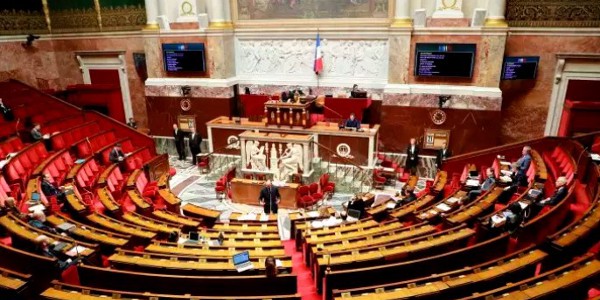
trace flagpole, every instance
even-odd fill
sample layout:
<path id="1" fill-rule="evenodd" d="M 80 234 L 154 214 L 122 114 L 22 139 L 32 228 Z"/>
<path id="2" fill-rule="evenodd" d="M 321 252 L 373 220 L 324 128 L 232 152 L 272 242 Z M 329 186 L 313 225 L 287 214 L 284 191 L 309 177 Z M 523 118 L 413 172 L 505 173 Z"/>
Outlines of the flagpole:
<path id="1" fill-rule="evenodd" d="M 319 92 L 320 84 L 320 73 L 316 73 L 317 79 L 317 93 L 319 93 L 318 90 Z M 317 38 L 319 39 L 318 43 L 320 44 L 320 31 L 318 26 L 317 29 Z"/>

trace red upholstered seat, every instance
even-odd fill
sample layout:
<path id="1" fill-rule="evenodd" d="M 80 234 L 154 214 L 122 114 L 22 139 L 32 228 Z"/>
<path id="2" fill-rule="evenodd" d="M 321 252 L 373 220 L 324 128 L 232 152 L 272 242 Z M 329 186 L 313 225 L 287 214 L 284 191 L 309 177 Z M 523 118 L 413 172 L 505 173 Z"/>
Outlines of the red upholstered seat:
<path id="1" fill-rule="evenodd" d="M 300 197 L 298 204 L 298 206 L 302 207 L 305 209 L 312 206 L 317 202 L 314 198 L 309 195 L 304 195 L 306 196 Z"/>
<path id="2" fill-rule="evenodd" d="M 374 188 L 383 189 L 386 181 L 386 178 L 380 175 L 379 170 L 374 170 L 373 177 L 373 186 Z"/>
<path id="3" fill-rule="evenodd" d="M 176 169 L 172 167 L 170 168 L 169 169 L 169 176 L 172 177 L 176 175 Z"/>
<path id="4" fill-rule="evenodd" d="M 303 185 L 298 188 L 298 193 L 300 197 L 307 195 L 309 195 L 309 186 Z"/>

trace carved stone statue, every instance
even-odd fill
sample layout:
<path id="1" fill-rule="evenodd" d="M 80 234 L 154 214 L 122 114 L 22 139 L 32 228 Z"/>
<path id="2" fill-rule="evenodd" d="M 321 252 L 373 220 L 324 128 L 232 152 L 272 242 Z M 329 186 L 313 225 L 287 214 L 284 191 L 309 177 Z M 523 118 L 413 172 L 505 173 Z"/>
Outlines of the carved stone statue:
<path id="1" fill-rule="evenodd" d="M 298 173 L 299 168 L 302 172 L 303 164 L 303 150 L 302 145 L 297 144 L 295 145 L 288 143 L 285 151 L 282 155 L 280 159 L 279 179 L 283 180 L 287 179 L 290 175 Z"/>
<path id="2" fill-rule="evenodd" d="M 267 170 L 266 163 L 266 159 L 265 150 L 264 146 L 260 146 L 259 141 L 248 141 L 246 144 L 247 161 L 249 161 L 252 169 L 254 170 L 265 171 Z"/>

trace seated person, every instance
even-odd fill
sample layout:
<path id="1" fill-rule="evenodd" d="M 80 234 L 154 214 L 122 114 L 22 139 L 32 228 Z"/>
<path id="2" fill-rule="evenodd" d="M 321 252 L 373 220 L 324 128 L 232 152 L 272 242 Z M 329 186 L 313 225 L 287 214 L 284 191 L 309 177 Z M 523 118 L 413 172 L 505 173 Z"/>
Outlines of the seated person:
<path id="1" fill-rule="evenodd" d="M 14 120 L 14 116 L 12 110 L 8 107 L 4 105 L 2 98 L 0 98 L 0 112 L 2 115 L 5 121 L 10 121 Z"/>
<path id="2" fill-rule="evenodd" d="M 10 213 L 22 219 L 25 215 L 17 208 L 16 203 L 14 197 L 7 197 L 4 203 L 0 203 L 0 215 L 4 215 Z"/>
<path id="3" fill-rule="evenodd" d="M 55 187 L 50 181 L 50 178 L 48 174 L 43 174 L 42 178 L 41 187 L 42 193 L 47 197 L 57 196 L 56 197 L 59 203 L 64 203 L 66 200 L 66 195 L 63 187 L 59 188 Z"/>
<path id="4" fill-rule="evenodd" d="M 265 271 L 266 277 L 271 278 L 277 277 L 277 274 L 278 272 L 275 258 L 272 256 L 268 256 L 265 260 Z"/>
<path id="5" fill-rule="evenodd" d="M 44 137 L 42 133 L 41 132 L 41 125 L 39 124 L 35 124 L 31 131 L 31 137 L 33 140 L 34 141 L 38 141 L 42 139 Z"/>
<path id="6" fill-rule="evenodd" d="M 402 194 L 403 197 L 398 201 L 397 202 L 395 208 L 397 208 L 409 203 L 410 203 L 416 200 L 417 197 L 416 196 L 414 192 L 414 187 L 410 186 L 405 189 L 403 189 Z"/>
<path id="7" fill-rule="evenodd" d="M 46 218 L 45 214 L 41 211 L 35 211 L 29 215 L 30 220 L 27 222 L 33 227 L 47 232 L 56 234 L 57 233 L 55 229 L 45 225 Z"/>
<path id="8" fill-rule="evenodd" d="M 128 126 L 134 129 L 137 129 L 137 123 L 134 118 L 130 117 L 128 122 L 127 123 Z"/>
<path id="9" fill-rule="evenodd" d="M 120 143 L 117 143 L 110 152 L 109 157 L 109 161 L 117 164 L 123 161 L 125 157 L 125 155 L 122 150 L 121 145 Z"/>
<path id="10" fill-rule="evenodd" d="M 40 235 L 35 238 L 37 245 L 37 251 L 39 255 L 45 256 L 51 258 L 57 258 L 60 269 L 63 270 L 69 267 L 73 261 L 70 259 L 65 260 L 61 260 L 57 254 L 53 249 L 50 238 L 44 235 Z"/>
<path id="11" fill-rule="evenodd" d="M 489 226 L 492 228 L 497 228 L 501 229 L 506 230 L 512 233 L 518 229 L 524 219 L 522 206 L 518 202 L 514 202 L 505 210 L 491 217 L 489 221 Z"/>
<path id="12" fill-rule="evenodd" d="M 353 128 L 357 129 L 357 130 L 361 128 L 361 124 L 360 121 L 355 118 L 355 114 L 353 113 L 351 113 L 349 119 L 346 120 L 344 124 L 344 127 L 347 128 Z"/>
<path id="13" fill-rule="evenodd" d="M 478 189 L 473 190 L 469 191 L 468 196 L 469 201 L 472 201 L 485 192 L 489 191 L 495 184 L 496 182 L 494 171 L 491 167 L 486 170 L 486 176 L 487 176 L 486 180 L 482 183 Z"/>
<path id="14" fill-rule="evenodd" d="M 177 243 L 179 239 L 179 232 L 175 231 L 174 231 L 170 233 L 167 239 L 167 241 L 173 243 Z"/>
<path id="15" fill-rule="evenodd" d="M 365 215 L 365 203 L 363 199 L 362 198 L 355 195 L 348 203 L 348 205 L 347 209 L 352 209 L 360 212 L 360 215 L 363 216 Z"/>
<path id="16" fill-rule="evenodd" d="M 566 185 L 567 181 L 566 177 L 562 176 L 556 179 L 555 186 L 556 188 L 553 195 L 542 200 L 534 203 L 532 208 L 530 217 L 532 218 L 536 216 L 547 204 L 553 206 L 559 203 L 566 197 L 568 193 L 568 189 Z"/>

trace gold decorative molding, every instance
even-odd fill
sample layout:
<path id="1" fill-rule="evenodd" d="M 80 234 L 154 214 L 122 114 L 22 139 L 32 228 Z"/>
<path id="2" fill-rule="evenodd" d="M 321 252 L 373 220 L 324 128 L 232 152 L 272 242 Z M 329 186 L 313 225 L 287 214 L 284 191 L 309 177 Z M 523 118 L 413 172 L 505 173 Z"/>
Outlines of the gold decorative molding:
<path id="1" fill-rule="evenodd" d="M 501 19 L 495 18 L 497 19 L 491 19 L 489 18 L 485 20 L 484 26 L 487 27 L 508 27 L 508 24 L 505 19 Z"/>
<path id="2" fill-rule="evenodd" d="M 117 31 L 136 30 L 145 29 L 146 23 L 146 14 L 145 9 L 142 5 L 133 6 L 107 7 L 102 7 L 102 19 L 103 31 Z M 158 30 L 158 24 L 150 24 L 149 30 Z"/>
<path id="3" fill-rule="evenodd" d="M 94 8 L 96 12 L 97 16 L 97 21 L 101 32 L 102 30 L 102 20 L 101 9 L 100 5 L 99 0 L 94 0 Z"/>
<path id="4" fill-rule="evenodd" d="M 209 24 L 209 28 L 212 29 L 231 29 L 234 27 L 232 22 L 228 21 L 230 22 L 210 22 Z"/>
<path id="5" fill-rule="evenodd" d="M 596 27 L 600 26 L 600 1 L 578 0 L 507 0 L 507 6 L 506 17 L 508 24 L 512 27 Z"/>
<path id="6" fill-rule="evenodd" d="M 50 15 L 49 8 L 47 0 L 42 0 L 42 2 L 43 10 L 47 26 L 49 32 L 53 31 L 52 30 Z"/>
<path id="7" fill-rule="evenodd" d="M 394 19 L 390 26 L 391 27 L 412 27 L 413 23 L 413 22 L 412 18 L 405 18 L 401 19 Z"/>

